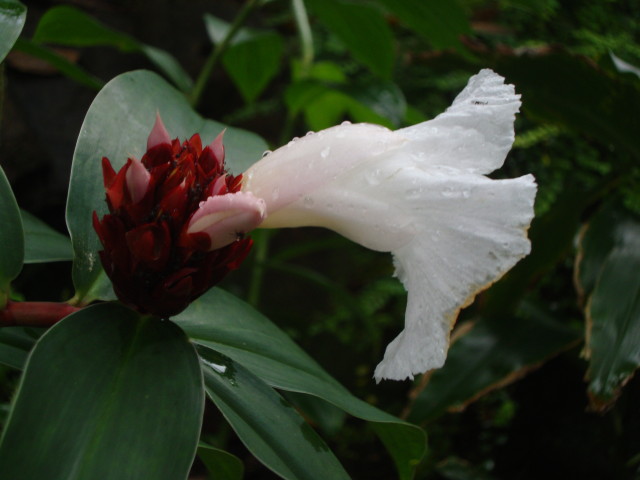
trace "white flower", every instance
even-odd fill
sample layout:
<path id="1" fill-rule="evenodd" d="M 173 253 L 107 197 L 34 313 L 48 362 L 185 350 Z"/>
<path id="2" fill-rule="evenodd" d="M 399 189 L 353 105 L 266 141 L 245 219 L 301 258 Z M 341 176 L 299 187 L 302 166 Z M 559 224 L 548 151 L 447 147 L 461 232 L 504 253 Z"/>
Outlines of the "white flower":
<path id="1" fill-rule="evenodd" d="M 461 309 L 472 302 L 476 294 L 493 283 L 531 250 L 526 233 L 532 219 L 536 185 L 531 174 L 515 179 L 493 180 L 484 176 L 502 166 L 514 139 L 513 122 L 521 102 L 512 85 L 504 85 L 504 79 L 490 70 L 483 70 L 472 78 L 447 111 L 430 121 L 395 131 L 369 124 L 343 124 L 295 140 L 268 155 L 247 170 L 242 190 L 264 199 L 268 215 L 261 226 L 267 228 L 309 226 L 327 227 L 368 248 L 392 253 L 397 274 L 408 292 L 405 327 L 387 348 L 383 360 L 375 370 L 375 379 L 403 379 L 443 365 L 448 347 L 450 331 Z"/>

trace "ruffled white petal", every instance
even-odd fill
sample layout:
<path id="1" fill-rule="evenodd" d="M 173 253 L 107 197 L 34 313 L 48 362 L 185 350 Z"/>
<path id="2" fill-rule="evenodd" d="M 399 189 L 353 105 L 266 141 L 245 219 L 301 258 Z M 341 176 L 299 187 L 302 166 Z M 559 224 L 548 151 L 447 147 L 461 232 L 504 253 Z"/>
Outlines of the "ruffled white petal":
<path id="1" fill-rule="evenodd" d="M 321 226 L 332 229 L 370 249 L 393 252 L 397 274 L 409 293 L 404 330 L 388 347 L 375 373 L 375 378 L 403 379 L 442 365 L 446 355 L 451 327 L 460 309 L 471 302 L 476 293 L 493 283 L 530 250 L 526 232 L 532 218 L 536 187 L 532 176 L 506 180 L 492 180 L 482 175 L 501 166 L 513 140 L 513 120 L 520 103 L 511 86 L 505 86 L 501 77 L 486 69 L 474 77 L 448 110 L 434 120 L 394 132 L 373 125 L 341 125 L 303 138 L 270 154 L 247 171 L 243 188 L 266 201 L 268 216 L 262 227 Z"/>
<path id="2" fill-rule="evenodd" d="M 446 187 L 428 179 L 429 172 L 424 172 L 426 189 L 408 204 L 415 213 L 415 234 L 407 244 L 392 250 L 397 275 L 403 283 L 408 292 L 405 329 L 387 348 L 383 361 L 377 367 L 374 375 L 377 381 L 383 378 L 400 380 L 443 365 L 449 341 L 449 333 L 461 309 L 471 303 L 476 294 L 496 281 L 520 259 L 529 253 L 531 247 L 525 233 L 533 217 L 533 206 L 536 188 L 532 175 L 506 180 L 491 180 L 481 176 L 463 175 L 449 180 Z"/>
<path id="3" fill-rule="evenodd" d="M 446 111 L 432 120 L 396 131 L 400 135 L 409 140 L 405 145 L 405 151 L 412 157 L 412 161 L 420 164 L 447 166 L 482 174 L 487 174 L 501 167 L 514 140 L 513 122 L 520 105 L 520 95 L 516 95 L 513 85 L 504 84 L 504 79 L 490 70 L 485 69 L 470 79 L 467 85 Z"/>

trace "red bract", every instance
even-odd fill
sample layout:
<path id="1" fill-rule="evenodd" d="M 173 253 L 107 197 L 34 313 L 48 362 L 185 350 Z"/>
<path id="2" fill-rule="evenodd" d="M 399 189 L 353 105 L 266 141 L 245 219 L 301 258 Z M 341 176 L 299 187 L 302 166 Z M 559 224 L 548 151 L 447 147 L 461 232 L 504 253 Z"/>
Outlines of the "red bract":
<path id="1" fill-rule="evenodd" d="M 228 174 L 225 169 L 222 134 L 210 145 L 203 149 L 198 133 L 180 145 L 179 139 L 170 140 L 159 116 L 149 137 L 147 151 L 140 161 L 130 157 L 117 173 L 107 158 L 101 159 L 109 213 L 100 220 L 94 211 L 93 224 L 105 250 L 99 252 L 105 271 L 112 281 L 115 292 L 121 301 L 141 312 L 166 318 L 184 310 L 188 304 L 218 282 L 230 271 L 238 267 L 250 250 L 252 243 L 244 234 L 258 225 L 265 216 L 264 202 L 240 191 L 241 177 Z M 210 211 L 211 198 L 224 198 L 225 211 Z"/>

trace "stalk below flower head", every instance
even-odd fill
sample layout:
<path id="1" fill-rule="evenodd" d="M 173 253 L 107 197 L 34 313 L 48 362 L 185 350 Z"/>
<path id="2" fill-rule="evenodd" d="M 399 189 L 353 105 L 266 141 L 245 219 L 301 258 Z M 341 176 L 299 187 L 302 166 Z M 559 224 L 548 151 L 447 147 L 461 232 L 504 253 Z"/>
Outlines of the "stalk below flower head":
<path id="1" fill-rule="evenodd" d="M 461 309 L 470 304 L 476 295 L 497 280 L 531 249 L 526 233 L 532 219 L 536 185 L 531 174 L 514 179 L 494 180 L 484 176 L 502 166 L 514 139 L 514 121 L 521 102 L 512 85 L 504 85 L 504 79 L 490 70 L 483 70 L 472 78 L 447 111 L 432 120 L 395 131 L 369 124 L 344 124 L 297 139 L 264 157 L 244 173 L 242 191 L 265 200 L 267 215 L 261 226 L 268 228 L 311 226 L 327 227 L 368 248 L 392 253 L 397 275 L 408 292 L 404 329 L 389 345 L 374 374 L 375 380 L 388 379 L 401 380 L 443 365 L 448 347 L 450 332 Z"/>
<path id="2" fill-rule="evenodd" d="M 239 265 L 249 252 L 252 242 L 243 235 L 255 228 L 265 216 L 264 201 L 240 190 L 242 176 L 229 175 L 225 170 L 222 132 L 210 145 L 203 148 L 198 133 L 182 144 L 178 139 L 171 140 L 159 116 L 147 141 L 147 150 L 141 160 L 130 158 L 116 174 L 108 158 L 102 158 L 103 174 L 109 213 L 100 220 L 94 211 L 94 227 L 104 248 L 100 253 L 102 263 L 119 299 L 136 310 L 166 318 L 177 314 Z"/>

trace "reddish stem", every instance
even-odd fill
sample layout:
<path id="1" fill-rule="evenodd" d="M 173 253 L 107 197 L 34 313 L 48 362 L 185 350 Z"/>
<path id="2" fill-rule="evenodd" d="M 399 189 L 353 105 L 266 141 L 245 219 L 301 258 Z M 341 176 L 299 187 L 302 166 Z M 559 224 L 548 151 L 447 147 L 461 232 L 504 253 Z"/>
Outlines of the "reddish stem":
<path id="1" fill-rule="evenodd" d="M 66 316 L 81 309 L 64 303 L 46 302 L 9 302 L 0 312 L 0 327 L 5 326 L 36 326 L 47 327 L 56 323 Z"/>

